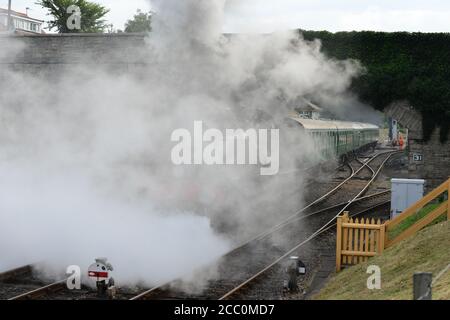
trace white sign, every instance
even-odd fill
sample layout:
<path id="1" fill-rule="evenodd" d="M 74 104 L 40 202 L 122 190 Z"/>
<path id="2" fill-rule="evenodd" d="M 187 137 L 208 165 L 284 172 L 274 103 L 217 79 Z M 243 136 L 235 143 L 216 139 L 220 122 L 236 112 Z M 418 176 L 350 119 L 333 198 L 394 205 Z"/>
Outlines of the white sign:
<path id="1" fill-rule="evenodd" d="M 416 162 L 422 162 L 423 160 L 423 155 L 421 154 L 413 154 L 413 160 Z"/>

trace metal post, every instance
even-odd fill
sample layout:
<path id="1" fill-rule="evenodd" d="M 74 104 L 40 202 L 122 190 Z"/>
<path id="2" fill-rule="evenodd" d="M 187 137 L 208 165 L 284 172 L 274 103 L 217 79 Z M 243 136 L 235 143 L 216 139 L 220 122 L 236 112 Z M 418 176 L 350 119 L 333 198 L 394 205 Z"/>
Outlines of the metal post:
<path id="1" fill-rule="evenodd" d="M 432 274 L 430 273 L 415 273 L 413 278 L 414 286 L 414 300 L 432 300 Z"/>
<path id="2" fill-rule="evenodd" d="M 8 3 L 8 10 L 7 25 L 7 29 L 9 32 L 12 28 L 11 13 L 12 0 L 9 0 Z"/>
<path id="3" fill-rule="evenodd" d="M 299 261 L 298 257 L 290 257 L 290 264 L 287 269 L 288 279 L 289 277 L 288 284 L 288 288 L 290 292 L 297 292 L 298 290 L 298 285 L 297 281 L 298 273 L 298 261 Z"/>

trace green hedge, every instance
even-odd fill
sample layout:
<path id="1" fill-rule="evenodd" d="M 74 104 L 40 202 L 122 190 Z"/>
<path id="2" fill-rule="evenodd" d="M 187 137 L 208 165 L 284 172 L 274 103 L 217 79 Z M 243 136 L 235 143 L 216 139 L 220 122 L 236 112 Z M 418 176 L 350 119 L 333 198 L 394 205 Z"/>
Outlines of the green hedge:
<path id="1" fill-rule="evenodd" d="M 323 46 L 323 51 L 328 55 L 337 59 L 355 59 L 360 61 L 367 71 L 352 83 L 352 88 L 359 96 L 362 101 L 372 105 L 377 109 L 382 110 L 394 101 L 406 100 L 423 115 L 424 139 L 428 140 L 436 127 L 441 127 L 441 141 L 446 142 L 450 128 L 450 34 L 442 33 L 408 33 L 404 32 L 394 33 L 372 32 L 341 32 L 337 33 L 309 31 L 300 30 L 306 40 L 321 39 Z"/>

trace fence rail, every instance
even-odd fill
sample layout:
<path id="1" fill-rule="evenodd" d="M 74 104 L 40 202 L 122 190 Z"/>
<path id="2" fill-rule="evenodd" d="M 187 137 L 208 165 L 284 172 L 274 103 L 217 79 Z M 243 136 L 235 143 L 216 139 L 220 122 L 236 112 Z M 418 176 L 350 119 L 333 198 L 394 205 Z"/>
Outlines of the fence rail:
<path id="1" fill-rule="evenodd" d="M 352 265 L 367 261 L 369 257 L 372 257 L 382 253 L 386 249 L 413 235 L 446 213 L 447 220 L 450 220 L 450 204 L 449 200 L 442 203 L 436 208 L 415 222 L 409 225 L 392 239 L 389 237 L 389 232 L 400 226 L 407 219 L 415 215 L 428 204 L 433 201 L 446 194 L 448 199 L 450 192 L 450 179 L 449 179 L 394 219 L 382 224 L 380 220 L 376 221 L 373 219 L 353 219 L 349 217 L 349 213 L 345 212 L 342 216 L 338 217 L 337 224 L 336 253 L 336 268 L 338 272 L 345 266 Z"/>
<path id="2" fill-rule="evenodd" d="M 367 261 L 369 257 L 372 257 L 384 251 L 384 238 L 385 228 L 380 220 L 376 221 L 373 219 L 353 219 L 349 217 L 349 213 L 345 212 L 343 216 L 338 217 L 337 226 L 337 237 L 336 246 L 337 250 L 336 255 L 336 268 L 339 272 L 343 266 L 356 264 Z"/>

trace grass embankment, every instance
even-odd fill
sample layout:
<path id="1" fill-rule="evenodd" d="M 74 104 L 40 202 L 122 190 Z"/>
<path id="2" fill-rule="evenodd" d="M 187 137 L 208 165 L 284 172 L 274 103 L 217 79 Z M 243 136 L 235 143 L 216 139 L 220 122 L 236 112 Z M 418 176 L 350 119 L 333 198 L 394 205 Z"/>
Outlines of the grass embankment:
<path id="1" fill-rule="evenodd" d="M 413 299 L 413 273 L 418 272 L 433 272 L 433 278 L 450 263 L 450 222 L 446 221 L 426 228 L 415 235 L 388 249 L 381 255 L 371 259 L 366 263 L 348 268 L 333 277 L 326 286 L 314 299 L 374 300 L 390 300 L 394 299 L 409 300 Z M 433 288 L 433 299 L 450 299 L 450 271 L 448 271 L 436 282 Z M 382 290 L 367 290 L 367 280 L 370 275 L 366 273 L 368 265 L 377 265 L 381 268 Z"/>
<path id="2" fill-rule="evenodd" d="M 438 203 L 433 203 L 426 206 L 415 214 L 407 218 L 392 230 L 389 233 L 389 239 L 393 239 L 399 235 L 417 222 L 436 209 L 442 205 L 442 201 Z M 440 223 L 445 221 L 447 214 L 445 213 L 435 220 L 429 226 Z"/>

